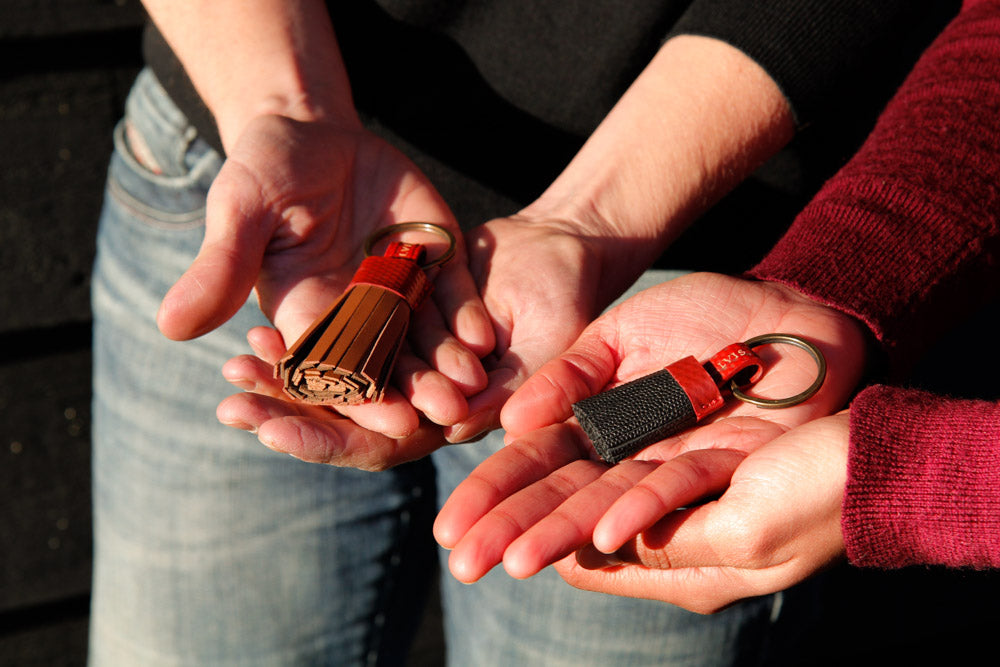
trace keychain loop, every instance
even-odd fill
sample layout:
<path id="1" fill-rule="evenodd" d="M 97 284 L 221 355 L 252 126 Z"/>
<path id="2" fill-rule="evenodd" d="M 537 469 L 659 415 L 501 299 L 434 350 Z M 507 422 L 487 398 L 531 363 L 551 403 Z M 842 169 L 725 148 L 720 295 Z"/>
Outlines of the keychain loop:
<path id="1" fill-rule="evenodd" d="M 754 397 L 744 393 L 733 380 L 730 385 L 733 396 L 742 401 L 767 409 L 783 408 L 793 406 L 803 402 L 815 394 L 823 384 L 826 373 L 826 362 L 824 356 L 814 344 L 801 337 L 790 334 L 775 333 L 762 335 L 750 339 L 744 342 L 750 349 L 769 344 L 782 343 L 792 345 L 804 350 L 810 354 L 816 363 L 817 367 L 817 377 L 809 387 L 800 393 L 786 398 L 768 399 Z"/>
<path id="2" fill-rule="evenodd" d="M 442 226 L 427 222 L 402 222 L 377 229 L 367 238 L 364 247 L 365 257 L 370 257 L 374 246 L 377 242 L 390 235 L 412 230 L 417 230 L 431 233 L 445 238 L 449 244 L 446 250 L 438 257 L 431 261 L 421 265 L 421 269 L 426 270 L 443 264 L 453 257 L 456 249 L 456 239 L 450 231 Z"/>

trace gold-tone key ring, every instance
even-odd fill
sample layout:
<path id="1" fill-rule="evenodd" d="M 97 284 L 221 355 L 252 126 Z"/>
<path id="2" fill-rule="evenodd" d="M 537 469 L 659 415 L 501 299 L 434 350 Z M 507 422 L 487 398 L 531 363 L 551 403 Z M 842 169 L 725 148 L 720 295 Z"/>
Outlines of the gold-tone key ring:
<path id="1" fill-rule="evenodd" d="M 815 394 L 823 384 L 826 373 L 826 361 L 820 350 L 812 343 L 801 337 L 791 334 L 774 333 L 757 336 L 744 342 L 751 349 L 764 345 L 780 343 L 793 345 L 802 349 L 809 353 L 816 363 L 817 367 L 817 377 L 809 387 L 800 393 L 786 398 L 770 399 L 754 397 L 744 393 L 734 381 L 730 385 L 733 396 L 742 401 L 767 409 L 783 408 L 793 406 L 803 402 Z"/>
<path id="2" fill-rule="evenodd" d="M 445 238 L 449 244 L 446 250 L 438 257 L 424 264 L 419 268 L 426 270 L 443 264 L 451 259 L 454 255 L 456 247 L 456 239 L 450 231 L 442 226 L 427 222 L 402 222 L 377 229 L 367 238 L 364 247 L 365 258 L 372 256 L 372 251 L 376 243 L 388 236 L 407 231 L 417 230 L 431 233 Z"/>

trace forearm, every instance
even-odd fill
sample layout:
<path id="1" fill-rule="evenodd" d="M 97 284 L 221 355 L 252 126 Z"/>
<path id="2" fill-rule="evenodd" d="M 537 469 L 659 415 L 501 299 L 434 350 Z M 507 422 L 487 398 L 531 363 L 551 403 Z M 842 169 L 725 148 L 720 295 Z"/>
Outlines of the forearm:
<path id="1" fill-rule="evenodd" d="M 264 114 L 277 114 L 300 120 L 327 118 L 349 125 L 357 124 L 348 80 L 324 3 L 314 0 L 262 0 L 249 4 L 240 0 L 213 0 L 181 2 L 174 0 L 143 0 L 148 13 L 180 60 L 199 94 L 215 118 L 224 146 L 230 146 L 252 118 Z"/>
<path id="2" fill-rule="evenodd" d="M 793 137 L 794 126 L 790 107 L 777 86 L 757 64 L 735 48 L 715 39 L 681 35 L 667 41 L 560 176 L 524 213 L 530 215 L 575 221 L 579 232 L 602 240 L 607 265 L 615 263 L 642 271 L 702 212 Z"/>
<path id="3" fill-rule="evenodd" d="M 780 282 L 866 322 L 887 353 L 891 372 L 904 372 L 941 330 L 997 291 L 1000 232 L 1000 163 L 995 158 L 1000 149 L 1000 5 L 982 2 L 978 7 L 964 11 L 927 51 L 880 118 L 875 130 L 852 161 L 827 183 L 768 256 L 751 273 L 758 278 Z"/>

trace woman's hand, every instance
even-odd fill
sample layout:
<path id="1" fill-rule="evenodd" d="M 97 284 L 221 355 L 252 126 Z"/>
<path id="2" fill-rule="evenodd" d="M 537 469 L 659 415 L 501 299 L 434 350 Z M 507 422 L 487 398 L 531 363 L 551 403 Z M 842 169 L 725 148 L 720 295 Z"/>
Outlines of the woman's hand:
<path id="1" fill-rule="evenodd" d="M 702 613 L 715 612 L 740 599 L 777 592 L 802 581 L 844 557 L 844 544 L 839 521 L 847 474 L 849 423 L 846 413 L 815 420 L 792 430 L 746 456 L 722 455 L 722 450 L 698 450 L 661 464 L 621 495 L 593 527 L 593 543 L 555 565 L 565 580 L 576 587 L 623 596 L 656 599 Z M 685 504 L 726 488 L 720 499 L 683 510 Z M 727 489 L 725 478 L 731 474 Z"/>
<path id="2" fill-rule="evenodd" d="M 686 452 L 708 448 L 728 451 L 722 471 L 734 469 L 732 456 L 750 453 L 789 429 L 842 408 L 860 376 L 865 362 L 865 342 L 860 327 L 850 318 L 780 286 L 708 274 L 693 274 L 642 292 L 596 320 L 564 354 L 544 366 L 513 395 L 501 414 L 512 443 L 479 466 L 446 502 L 435 524 L 435 536 L 443 546 L 453 549 L 449 567 L 461 581 L 475 581 L 501 560 L 515 576 L 527 576 L 589 543 L 596 523 L 613 501 L 659 463 Z M 633 462 L 611 468 L 598 460 L 591 445 L 571 418 L 571 404 L 607 387 L 649 373 L 689 354 L 703 360 L 730 343 L 771 332 L 794 333 L 808 338 L 822 350 L 830 367 L 823 387 L 810 401 L 782 410 L 764 410 L 734 401 L 708 423 L 641 452 Z M 771 359 L 770 368 L 752 390 L 760 396 L 787 396 L 811 384 L 816 372 L 814 361 L 792 348 L 774 346 L 757 350 Z M 609 484 L 599 494 L 603 500 L 577 502 L 574 494 L 607 474 Z M 728 480 L 717 465 L 704 472 L 715 492 L 723 491 Z M 524 535 L 529 547 L 514 544 Z M 561 525 L 567 532 L 548 530 Z M 552 523 L 539 524 L 551 515 Z"/>

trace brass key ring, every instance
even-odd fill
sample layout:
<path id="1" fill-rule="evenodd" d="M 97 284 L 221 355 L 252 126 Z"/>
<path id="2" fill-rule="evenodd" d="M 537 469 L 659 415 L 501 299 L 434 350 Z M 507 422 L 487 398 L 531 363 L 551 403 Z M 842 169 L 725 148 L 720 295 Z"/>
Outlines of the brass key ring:
<path id="1" fill-rule="evenodd" d="M 402 222 L 377 229 L 367 238 L 364 247 L 365 257 L 370 257 L 375 244 L 387 236 L 412 230 L 417 230 L 432 233 L 447 239 L 449 244 L 446 250 L 440 256 L 425 264 L 421 265 L 421 269 L 426 270 L 443 264 L 451 259 L 454 255 L 456 247 L 456 239 L 450 231 L 442 226 L 427 222 Z"/>
<path id="2" fill-rule="evenodd" d="M 775 333 L 762 335 L 750 339 L 744 342 L 748 347 L 753 348 L 769 344 L 780 343 L 790 344 L 804 350 L 810 354 L 816 363 L 817 367 L 817 376 L 813 383 L 801 393 L 786 398 L 772 399 L 756 398 L 745 393 L 739 388 L 734 379 L 730 386 L 733 396 L 742 401 L 767 409 L 783 408 L 793 406 L 803 402 L 815 394 L 823 384 L 826 373 L 826 362 L 824 356 L 814 344 L 796 335 Z"/>

